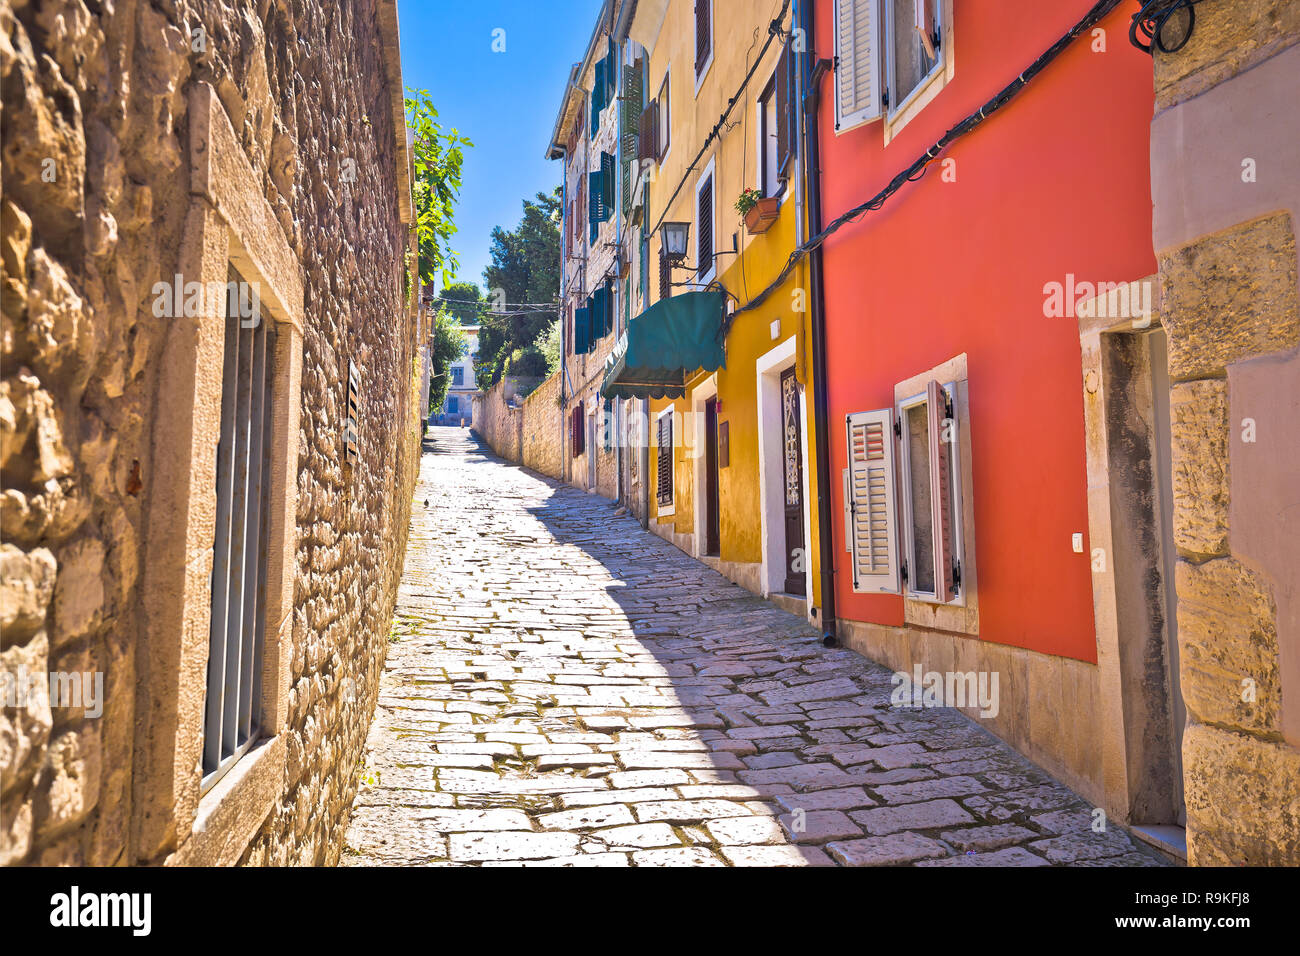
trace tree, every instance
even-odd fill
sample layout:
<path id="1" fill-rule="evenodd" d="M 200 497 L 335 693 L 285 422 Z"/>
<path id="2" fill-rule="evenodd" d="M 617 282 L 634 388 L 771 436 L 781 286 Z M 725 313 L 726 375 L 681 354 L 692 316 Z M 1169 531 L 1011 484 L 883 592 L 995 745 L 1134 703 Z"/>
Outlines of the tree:
<path id="1" fill-rule="evenodd" d="M 523 216 L 514 230 L 507 230 L 499 226 L 492 230 L 491 263 L 482 273 L 488 292 L 489 311 L 482 320 L 476 371 L 486 387 L 494 385 L 507 370 L 523 375 L 539 374 L 545 363 L 537 348 L 539 336 L 556 320 L 561 275 L 560 192 L 559 187 L 551 193 L 538 193 L 535 201 L 523 200 Z M 532 304 L 557 302 L 556 308 L 535 308 Z"/>
<path id="2" fill-rule="evenodd" d="M 430 354 L 431 376 L 429 395 L 429 414 L 434 414 L 442 407 L 449 385 L 451 364 L 464 356 L 468 348 L 468 340 L 457 317 L 439 308 L 435 313 Z"/>
<path id="3" fill-rule="evenodd" d="M 447 312 L 461 325 L 480 325 L 488 308 L 483 299 L 482 292 L 476 284 L 471 282 L 451 282 L 444 286 L 437 304 L 438 310 Z"/>
<path id="4" fill-rule="evenodd" d="M 450 247 L 451 237 L 455 234 L 454 209 L 461 185 L 464 147 L 473 145 L 469 139 L 460 136 L 455 128 L 446 132 L 437 121 L 438 114 L 427 91 L 407 89 L 413 95 L 405 98 L 407 126 L 412 130 L 414 179 L 412 190 L 417 222 L 418 257 L 417 272 L 422 283 L 432 285 L 438 271 L 453 275 L 459 264 L 456 254 Z"/>
<path id="5" fill-rule="evenodd" d="M 561 333 L 560 320 L 557 316 L 538 339 L 538 346 L 546 361 L 546 375 L 552 374 L 559 365 L 561 344 Z"/>

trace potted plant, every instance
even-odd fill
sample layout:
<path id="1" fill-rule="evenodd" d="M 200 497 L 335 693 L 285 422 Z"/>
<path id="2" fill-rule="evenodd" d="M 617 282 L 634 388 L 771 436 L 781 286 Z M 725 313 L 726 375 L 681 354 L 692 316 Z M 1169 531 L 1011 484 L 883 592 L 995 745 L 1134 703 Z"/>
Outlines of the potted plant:
<path id="1" fill-rule="evenodd" d="M 779 197 L 763 197 L 759 190 L 751 187 L 742 191 L 735 204 L 735 208 L 744 218 L 747 231 L 752 235 L 760 234 L 766 231 L 779 215 Z"/>

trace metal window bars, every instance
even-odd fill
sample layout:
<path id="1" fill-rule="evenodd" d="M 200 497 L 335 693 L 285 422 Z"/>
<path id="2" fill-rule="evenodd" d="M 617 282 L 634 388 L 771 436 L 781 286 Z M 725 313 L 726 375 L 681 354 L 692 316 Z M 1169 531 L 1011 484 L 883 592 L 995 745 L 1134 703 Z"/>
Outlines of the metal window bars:
<path id="1" fill-rule="evenodd" d="M 220 438 L 217 456 L 217 502 L 212 581 L 212 601 L 204 728 L 202 790 L 207 791 L 259 737 L 262 656 L 265 633 L 265 590 L 268 543 L 272 396 L 275 335 L 268 322 L 256 317 L 246 326 L 234 301 L 227 309 Z M 238 296 L 243 280 L 233 268 L 229 269 L 230 296 Z"/>

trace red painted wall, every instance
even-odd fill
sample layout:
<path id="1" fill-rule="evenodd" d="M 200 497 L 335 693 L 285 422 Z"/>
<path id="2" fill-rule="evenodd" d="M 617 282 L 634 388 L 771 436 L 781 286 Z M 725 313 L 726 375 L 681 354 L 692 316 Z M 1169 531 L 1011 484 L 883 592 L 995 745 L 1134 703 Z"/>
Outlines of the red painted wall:
<path id="1" fill-rule="evenodd" d="M 1070 535 L 1087 530 L 1081 359 L 1076 318 L 1044 318 L 1044 283 L 1076 280 L 1126 282 L 1153 274 L 1148 144 L 1153 102 L 1150 59 L 1127 43 L 1127 25 L 1138 4 L 1125 2 L 1104 21 L 1106 52 L 1092 52 L 1090 35 L 1080 37 L 1005 108 L 943 153 L 956 160 L 957 182 L 942 182 L 939 162 L 873 212 L 837 232 L 824 246 L 832 475 L 846 466 L 844 416 L 893 404 L 893 385 L 965 351 L 968 357 L 973 486 L 981 639 L 1096 662 L 1089 551 L 1073 553 Z M 874 194 L 949 129 L 1013 79 L 1091 8 L 1090 0 L 958 0 L 954 26 L 955 75 L 933 101 L 885 147 L 881 120 L 835 135 L 832 79 L 823 80 L 820 123 L 824 224 Z M 841 520 L 836 519 L 836 610 L 844 618 L 894 625 L 903 623 L 902 598 L 853 594 Z M 833 55 L 833 2 L 815 0 L 817 55 Z M 837 510 L 844 507 L 839 480 L 833 485 Z"/>

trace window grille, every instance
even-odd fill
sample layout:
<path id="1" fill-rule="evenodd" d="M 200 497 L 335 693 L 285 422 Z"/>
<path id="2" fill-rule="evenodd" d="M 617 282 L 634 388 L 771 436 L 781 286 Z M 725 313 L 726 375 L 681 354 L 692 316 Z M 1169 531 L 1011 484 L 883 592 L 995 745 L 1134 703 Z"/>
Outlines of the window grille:
<path id="1" fill-rule="evenodd" d="M 272 397 L 275 339 L 271 324 L 258 318 L 246 328 L 233 301 L 227 310 L 220 440 L 217 455 L 217 503 L 212 580 L 212 602 L 205 712 L 203 758 L 204 790 L 211 786 L 258 738 L 260 717 L 261 675 L 265 622 L 265 586 L 268 543 Z M 235 296 L 242 280 L 234 268 L 229 269 L 230 295 Z"/>

